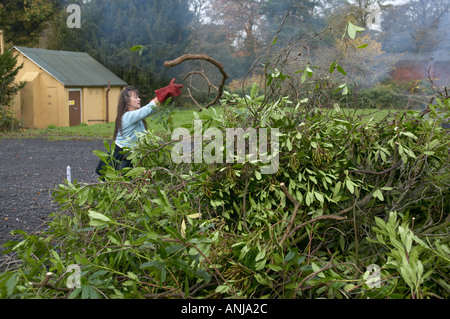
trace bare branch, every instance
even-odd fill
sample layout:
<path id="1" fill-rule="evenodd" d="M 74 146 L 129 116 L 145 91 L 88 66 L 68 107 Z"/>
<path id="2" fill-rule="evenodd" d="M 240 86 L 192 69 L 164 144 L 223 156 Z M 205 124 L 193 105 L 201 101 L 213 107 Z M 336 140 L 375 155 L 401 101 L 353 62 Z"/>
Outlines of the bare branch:
<path id="1" fill-rule="evenodd" d="M 188 60 L 204 60 L 211 63 L 218 68 L 222 75 L 222 79 L 220 84 L 217 90 L 217 97 L 204 108 L 208 108 L 217 102 L 221 98 L 225 84 L 225 82 L 229 77 L 229 76 L 224 69 L 223 65 L 221 63 L 205 54 L 186 54 L 171 61 L 165 61 L 164 64 L 165 67 L 170 68 L 178 65 Z M 192 72 L 187 75 L 194 74 Z M 191 97 L 193 99 L 192 94 Z"/>

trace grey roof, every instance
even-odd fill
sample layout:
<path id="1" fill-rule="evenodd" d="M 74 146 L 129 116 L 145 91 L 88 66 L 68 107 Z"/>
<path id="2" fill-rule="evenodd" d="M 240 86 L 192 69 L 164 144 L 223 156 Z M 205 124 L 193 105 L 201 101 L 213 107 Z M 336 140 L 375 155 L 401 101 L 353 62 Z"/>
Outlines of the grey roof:
<path id="1" fill-rule="evenodd" d="M 107 86 L 109 81 L 112 86 L 126 86 L 126 83 L 97 61 L 88 54 L 81 52 L 58 51 L 16 46 L 14 48 L 20 52 L 60 82 L 67 87 L 92 87 Z"/>

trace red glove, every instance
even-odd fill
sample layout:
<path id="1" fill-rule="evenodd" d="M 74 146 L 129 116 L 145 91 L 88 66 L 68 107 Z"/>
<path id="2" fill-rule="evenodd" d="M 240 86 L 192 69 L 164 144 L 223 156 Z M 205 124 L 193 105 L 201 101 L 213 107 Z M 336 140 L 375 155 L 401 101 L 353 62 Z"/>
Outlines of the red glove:
<path id="1" fill-rule="evenodd" d="M 179 84 L 174 84 L 175 78 L 173 78 L 169 85 L 166 87 L 159 89 L 155 91 L 156 95 L 157 98 L 160 103 L 164 103 L 169 97 L 174 97 L 178 96 L 182 94 L 181 88 L 183 88 L 183 85 Z"/>

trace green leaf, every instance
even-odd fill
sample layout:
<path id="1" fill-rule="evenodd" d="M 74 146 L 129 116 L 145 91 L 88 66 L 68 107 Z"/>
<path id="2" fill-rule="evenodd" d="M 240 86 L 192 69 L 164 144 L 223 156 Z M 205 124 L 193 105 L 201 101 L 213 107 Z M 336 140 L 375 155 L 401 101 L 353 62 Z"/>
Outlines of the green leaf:
<path id="1" fill-rule="evenodd" d="M 95 150 L 93 150 L 92 153 L 98 157 L 103 159 L 107 159 L 109 156 L 109 154 L 103 151 Z"/>
<path id="2" fill-rule="evenodd" d="M 359 46 L 357 46 L 357 49 L 362 49 L 367 47 L 369 45 L 366 43 L 364 44 L 363 44 Z"/>
<path id="3" fill-rule="evenodd" d="M 349 36 L 351 39 L 355 39 L 356 35 L 356 33 L 360 33 L 365 30 L 365 28 L 357 26 L 353 24 L 349 21 L 348 22 L 347 31 Z"/>
<path id="4" fill-rule="evenodd" d="M 220 285 L 216 288 L 215 292 L 218 293 L 225 293 L 229 291 L 230 289 L 231 288 L 227 285 Z"/>
<path id="5" fill-rule="evenodd" d="M 135 177 L 141 174 L 146 171 L 146 168 L 144 167 L 135 167 L 133 168 L 127 172 L 127 176 L 131 177 Z"/>
<path id="6" fill-rule="evenodd" d="M 308 192 L 305 197 L 305 202 L 307 206 L 310 206 L 311 202 L 310 193 Z"/>
<path id="7" fill-rule="evenodd" d="M 112 220 L 108 217 L 100 213 L 90 210 L 88 213 L 89 217 L 93 219 L 96 219 L 101 220 L 107 222 L 111 222 Z"/>
<path id="8" fill-rule="evenodd" d="M 286 145 L 288 149 L 288 151 L 291 151 L 292 149 L 292 143 L 290 139 L 288 137 L 286 140 Z"/>
<path id="9" fill-rule="evenodd" d="M 297 254 L 296 251 L 292 250 L 285 256 L 285 257 L 284 261 L 287 262 L 288 262 L 294 258 Z"/>
<path id="10" fill-rule="evenodd" d="M 69 295 L 69 299 L 74 299 L 81 293 L 82 289 L 83 288 L 77 288 Z"/>
<path id="11" fill-rule="evenodd" d="M 88 259 L 84 257 L 79 255 L 75 255 L 74 258 L 77 263 L 81 265 L 85 265 L 90 264 L 90 263 L 89 259 Z"/>
<path id="12" fill-rule="evenodd" d="M 263 259 L 255 263 L 255 270 L 258 271 L 264 268 L 266 264 L 267 260 L 265 259 Z"/>
<path id="13" fill-rule="evenodd" d="M 403 279 L 406 283 L 407 285 L 413 289 L 414 289 L 412 274 L 413 276 L 412 271 L 410 267 L 406 267 L 402 266 L 400 268 L 400 273 Z"/>
<path id="14" fill-rule="evenodd" d="M 259 283 L 263 285 L 267 285 L 268 283 L 267 281 L 261 274 L 257 273 L 254 276 L 254 277 L 258 282 Z"/>
<path id="15" fill-rule="evenodd" d="M 345 239 L 343 235 L 341 234 L 339 238 L 339 244 L 342 251 L 345 251 Z"/>
<path id="16" fill-rule="evenodd" d="M 304 83 L 305 82 L 307 77 L 307 73 L 306 69 L 305 69 L 302 75 L 301 79 L 301 83 Z"/>
<path id="17" fill-rule="evenodd" d="M 330 70 L 329 71 L 331 75 L 334 71 L 336 67 L 337 62 L 335 60 L 330 66 Z"/>
<path id="18" fill-rule="evenodd" d="M 318 266 L 318 265 L 313 262 L 312 264 L 311 262 L 312 269 L 314 273 L 317 272 L 317 276 L 323 278 L 325 278 L 325 274 L 322 272 L 318 272 L 319 271 L 322 269 Z"/>
<path id="19" fill-rule="evenodd" d="M 352 180 L 346 179 L 346 183 L 347 189 L 351 192 L 349 193 L 354 194 L 354 186 L 352 182 L 350 181 Z"/>
<path id="20" fill-rule="evenodd" d="M 17 279 L 18 273 L 15 273 L 8 279 L 6 283 L 7 293 L 8 296 L 12 295 L 13 292 L 17 284 Z"/>
<path id="21" fill-rule="evenodd" d="M 137 46 L 133 46 L 130 50 L 131 51 L 138 51 L 143 49 L 143 45 L 135 45 Z"/>
<path id="22" fill-rule="evenodd" d="M 417 273 L 416 275 L 419 280 L 423 279 L 422 278 L 424 268 L 423 265 L 419 259 L 417 262 Z"/>
<path id="23" fill-rule="evenodd" d="M 271 270 L 276 271 L 282 271 L 283 269 L 280 265 L 276 264 L 269 264 L 268 266 Z"/>
<path id="24" fill-rule="evenodd" d="M 355 287 L 355 285 L 353 284 L 348 284 L 346 285 L 342 288 L 346 291 L 350 291 L 349 290 Z"/>
<path id="25" fill-rule="evenodd" d="M 343 74 L 344 76 L 348 74 L 346 72 L 340 65 L 336 65 L 337 70 L 342 74 Z"/>
<path id="26" fill-rule="evenodd" d="M 439 143 L 439 139 L 435 139 L 431 141 L 428 146 L 428 150 L 430 150 L 437 146 Z"/>
<path id="27" fill-rule="evenodd" d="M 303 197 L 302 193 L 298 190 L 296 190 L 296 198 L 298 202 L 302 203 L 303 201 Z"/>
<path id="28" fill-rule="evenodd" d="M 83 286 L 82 289 L 82 294 L 81 298 L 84 299 L 88 299 L 90 294 L 90 289 L 89 291 L 90 286 Z"/>
<path id="29" fill-rule="evenodd" d="M 264 250 L 260 251 L 259 251 L 255 258 L 255 261 L 258 261 L 264 258 L 266 254 Z"/>
<path id="30" fill-rule="evenodd" d="M 338 103 L 335 103 L 333 106 L 335 111 L 339 113 L 341 111 L 340 106 Z"/>
<path id="31" fill-rule="evenodd" d="M 321 202 L 323 203 L 324 202 L 324 198 L 323 195 L 315 191 L 314 190 L 314 194 L 317 199 Z"/>
<path id="32" fill-rule="evenodd" d="M 416 140 L 419 138 L 412 133 L 410 132 L 400 132 L 400 135 L 404 135 L 412 138 L 415 140 Z"/>
<path id="33" fill-rule="evenodd" d="M 165 281 L 167 273 L 166 267 L 164 264 L 164 266 L 161 270 L 160 277 L 161 275 L 161 281 L 160 285 L 162 285 Z"/>
<path id="34" fill-rule="evenodd" d="M 200 269 L 197 269 L 196 273 L 196 277 L 197 276 L 201 278 L 207 283 L 209 283 L 210 279 L 210 275 L 204 270 Z"/>
<path id="35" fill-rule="evenodd" d="M 133 280 L 138 282 L 139 280 L 137 275 L 132 272 L 127 272 L 127 277 L 128 277 Z"/>
<path id="36" fill-rule="evenodd" d="M 384 201 L 384 197 L 380 189 L 377 189 L 373 194 L 374 197 L 380 199 L 378 200 Z"/>
<path id="37" fill-rule="evenodd" d="M 183 243 L 185 240 L 185 239 L 175 228 L 171 226 L 166 226 L 168 227 L 164 227 L 164 228 L 168 234 L 169 234 L 173 237 L 171 238 L 176 238 L 182 241 Z"/>
<path id="38" fill-rule="evenodd" d="M 240 260 L 243 259 L 250 249 L 246 244 L 241 250 L 239 258 Z"/>
<path id="39" fill-rule="evenodd" d="M 90 223 L 91 226 L 100 226 L 105 225 L 111 223 L 115 222 L 114 221 L 108 217 L 100 213 L 93 211 L 89 211 L 88 214 L 91 220 Z"/>

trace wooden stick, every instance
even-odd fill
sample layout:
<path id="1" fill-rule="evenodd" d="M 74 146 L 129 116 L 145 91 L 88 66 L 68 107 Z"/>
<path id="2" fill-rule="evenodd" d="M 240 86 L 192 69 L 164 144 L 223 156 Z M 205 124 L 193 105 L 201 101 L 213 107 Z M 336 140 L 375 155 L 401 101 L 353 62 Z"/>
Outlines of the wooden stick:
<path id="1" fill-rule="evenodd" d="M 322 215 L 307 221 L 295 227 L 289 235 L 290 236 L 292 236 L 296 231 L 302 227 L 303 227 L 308 224 L 315 222 L 319 220 L 328 219 L 332 219 L 340 221 L 348 220 L 346 216 L 327 215 Z"/>
<path id="2" fill-rule="evenodd" d="M 185 54 L 171 61 L 165 61 L 164 64 L 165 67 L 170 68 L 178 65 L 185 61 L 190 60 L 204 60 L 211 63 L 218 68 L 222 75 L 222 79 L 218 89 L 217 97 L 204 108 L 208 108 L 214 104 L 221 98 L 225 84 L 225 82 L 229 77 L 229 76 L 224 69 L 223 65 L 221 63 L 205 54 Z"/>
<path id="3" fill-rule="evenodd" d="M 30 282 L 28 283 L 32 286 L 38 287 L 49 288 L 55 290 L 64 292 L 68 292 L 72 290 L 69 288 L 63 288 L 57 287 L 49 283 L 49 281 L 51 278 L 53 274 L 52 272 L 47 272 L 43 280 L 39 283 L 34 282 Z"/>
<path id="4" fill-rule="evenodd" d="M 52 272 L 47 272 L 43 280 L 39 283 L 33 282 L 29 282 L 30 285 L 40 287 L 45 287 L 48 283 L 50 279 L 53 274 Z"/>
<path id="5" fill-rule="evenodd" d="M 218 88 L 210 82 L 210 81 L 206 76 L 203 71 L 191 71 L 182 79 L 185 80 L 190 76 L 196 74 L 202 76 L 208 84 L 210 88 L 212 88 L 218 91 Z"/>
<path id="6" fill-rule="evenodd" d="M 280 245 L 283 244 L 283 243 L 289 235 L 290 230 L 295 220 L 297 213 L 298 210 L 300 206 L 300 204 L 289 192 L 284 183 L 280 183 L 280 186 L 283 192 L 286 196 L 294 205 L 294 211 L 288 225 L 285 233 L 283 237 L 280 242 Z"/>

